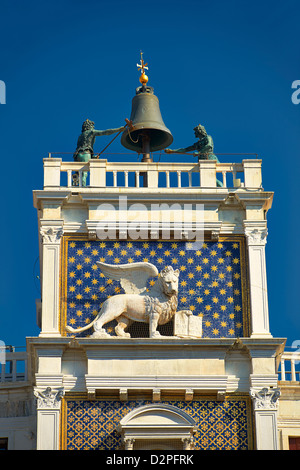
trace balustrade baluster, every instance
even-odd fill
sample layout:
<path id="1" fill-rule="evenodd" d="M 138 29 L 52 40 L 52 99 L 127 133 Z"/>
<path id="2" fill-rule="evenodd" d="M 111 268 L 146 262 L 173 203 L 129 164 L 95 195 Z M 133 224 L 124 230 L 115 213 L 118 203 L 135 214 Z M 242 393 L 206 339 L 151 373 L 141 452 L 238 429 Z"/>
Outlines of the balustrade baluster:
<path id="1" fill-rule="evenodd" d="M 113 171 L 113 186 L 116 187 L 117 187 L 117 171 Z"/>
<path id="2" fill-rule="evenodd" d="M 136 182 L 135 186 L 138 188 L 140 187 L 139 182 L 139 173 L 140 173 L 139 171 L 135 171 L 135 184 Z"/>
<path id="3" fill-rule="evenodd" d="M 166 171 L 166 187 L 169 188 L 170 186 L 170 178 L 169 171 Z"/>
<path id="4" fill-rule="evenodd" d="M 72 169 L 68 169 L 67 172 L 67 183 L 68 187 L 71 187 L 72 185 Z"/>
<path id="5" fill-rule="evenodd" d="M 4 382 L 5 380 L 5 367 L 6 367 L 5 363 L 1 365 L 1 382 Z"/>
<path id="6" fill-rule="evenodd" d="M 177 178 L 178 178 L 177 180 L 178 188 L 181 188 L 181 171 L 177 171 Z"/>
<path id="7" fill-rule="evenodd" d="M 15 382 L 17 378 L 17 362 L 14 358 L 12 361 L 12 381 Z"/>
<path id="8" fill-rule="evenodd" d="M 293 359 L 291 359 L 291 379 L 292 381 L 296 381 L 295 365 L 295 360 Z"/>
<path id="9" fill-rule="evenodd" d="M 79 170 L 79 187 L 82 187 L 83 177 L 83 171 L 81 170 Z"/>
<path id="10" fill-rule="evenodd" d="M 222 171 L 223 181 L 223 188 L 227 188 L 226 173 L 226 171 Z"/>
<path id="11" fill-rule="evenodd" d="M 284 381 L 286 380 L 285 375 L 285 360 L 283 359 L 281 359 L 281 380 Z"/>

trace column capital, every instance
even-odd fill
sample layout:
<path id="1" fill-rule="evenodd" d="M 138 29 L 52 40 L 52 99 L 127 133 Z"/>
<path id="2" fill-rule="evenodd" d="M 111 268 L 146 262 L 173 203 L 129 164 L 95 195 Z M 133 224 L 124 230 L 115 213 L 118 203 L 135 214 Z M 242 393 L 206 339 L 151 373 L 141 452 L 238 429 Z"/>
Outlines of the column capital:
<path id="1" fill-rule="evenodd" d="M 63 236 L 63 220 L 53 221 L 48 220 L 50 221 L 41 221 L 40 234 L 42 243 L 45 244 L 60 244 L 61 237 Z"/>
<path id="2" fill-rule="evenodd" d="M 244 221 L 243 224 L 244 228 L 244 232 L 247 240 L 248 246 L 264 246 L 267 242 L 267 237 L 268 233 L 266 221 Z"/>
<path id="3" fill-rule="evenodd" d="M 190 437 L 183 437 L 181 440 L 183 444 L 183 450 L 194 450 L 194 441 L 193 436 L 188 436 Z"/>
<path id="4" fill-rule="evenodd" d="M 280 395 L 280 391 L 278 388 L 272 389 L 274 388 L 265 387 L 260 390 L 254 389 L 255 388 L 250 389 L 250 395 L 253 401 L 254 405 L 254 411 L 263 410 L 278 410 L 278 399 Z"/>
<path id="5" fill-rule="evenodd" d="M 125 448 L 125 450 L 133 450 L 133 446 L 134 446 L 135 439 L 131 437 L 124 437 L 123 440 Z"/>
<path id="6" fill-rule="evenodd" d="M 37 408 L 40 409 L 58 409 L 60 408 L 61 400 L 64 395 L 64 389 L 63 387 L 54 389 L 50 387 L 48 387 L 44 390 L 36 389 L 34 391 L 34 395 L 37 399 Z"/>

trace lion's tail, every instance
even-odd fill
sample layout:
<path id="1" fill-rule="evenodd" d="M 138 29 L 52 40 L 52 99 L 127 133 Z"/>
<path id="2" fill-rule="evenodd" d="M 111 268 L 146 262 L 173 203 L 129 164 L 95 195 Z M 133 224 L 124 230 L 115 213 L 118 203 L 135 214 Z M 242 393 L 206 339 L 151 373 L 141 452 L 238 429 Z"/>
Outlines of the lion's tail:
<path id="1" fill-rule="evenodd" d="M 92 322 L 85 326 L 77 329 L 72 328 L 72 327 L 68 325 L 67 324 L 65 328 L 67 332 L 74 333 L 80 333 L 92 327 L 94 323 L 95 323 L 99 316 L 98 314 L 97 316 Z"/>

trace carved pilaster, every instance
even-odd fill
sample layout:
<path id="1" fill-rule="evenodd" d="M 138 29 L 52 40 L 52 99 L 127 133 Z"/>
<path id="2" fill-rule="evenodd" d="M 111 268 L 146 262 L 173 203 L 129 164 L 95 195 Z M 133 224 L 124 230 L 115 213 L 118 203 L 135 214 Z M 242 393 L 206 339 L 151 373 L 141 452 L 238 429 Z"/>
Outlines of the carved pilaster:
<path id="1" fill-rule="evenodd" d="M 56 336 L 60 335 L 59 330 L 59 276 L 60 254 L 60 246 L 63 233 L 63 220 L 48 220 L 42 219 L 41 221 L 40 234 L 43 247 L 42 256 L 41 277 L 42 295 L 41 336 Z"/>
<path id="2" fill-rule="evenodd" d="M 278 432 L 277 423 L 278 401 L 280 394 L 279 388 L 274 389 L 267 387 L 265 387 L 260 390 L 252 389 L 249 391 L 253 401 L 255 419 L 256 437 L 256 446 L 257 450 L 278 450 Z"/>
<path id="3" fill-rule="evenodd" d="M 64 394 L 64 388 L 55 388 L 47 387 L 45 390 L 35 389 L 34 394 L 37 400 L 37 450 L 59 450 L 59 430 L 60 416 L 61 400 Z"/>
<path id="4" fill-rule="evenodd" d="M 269 314 L 268 307 L 267 284 L 266 270 L 265 247 L 267 240 L 267 227 L 265 221 L 244 221 L 244 232 L 246 237 L 248 249 L 248 256 L 250 287 L 251 321 L 252 332 L 251 330 L 251 337 L 271 336 L 269 329 Z"/>

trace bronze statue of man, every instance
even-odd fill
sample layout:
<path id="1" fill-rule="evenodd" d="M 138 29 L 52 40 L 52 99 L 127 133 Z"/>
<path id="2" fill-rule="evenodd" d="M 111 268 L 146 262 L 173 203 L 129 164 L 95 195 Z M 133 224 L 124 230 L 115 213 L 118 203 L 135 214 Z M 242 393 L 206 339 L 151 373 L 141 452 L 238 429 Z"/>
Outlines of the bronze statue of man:
<path id="1" fill-rule="evenodd" d="M 79 137 L 77 143 L 77 147 L 75 152 L 73 156 L 74 161 L 81 162 L 88 162 L 90 159 L 95 158 L 94 153 L 93 147 L 95 142 L 95 138 L 98 136 L 110 135 L 115 133 L 122 132 L 126 126 L 119 127 L 119 128 L 104 130 L 94 130 L 94 122 L 88 119 L 82 123 L 82 132 Z M 82 185 L 86 187 L 87 172 L 83 172 L 82 179 Z M 73 182 L 74 185 L 78 185 L 78 176 L 74 175 Z"/>
<path id="2" fill-rule="evenodd" d="M 194 156 L 198 156 L 198 160 L 216 160 L 219 164 L 219 160 L 214 153 L 214 145 L 212 137 L 208 135 L 204 127 L 200 124 L 194 128 L 195 137 L 200 139 L 192 145 L 185 148 L 173 149 L 175 150 L 169 149 L 165 149 L 165 152 L 169 154 L 172 153 L 183 153 L 194 152 Z M 222 183 L 217 179 L 217 186 L 222 187 Z"/>
<path id="3" fill-rule="evenodd" d="M 212 136 L 208 135 L 204 127 L 200 124 L 194 128 L 195 137 L 199 139 L 198 142 L 196 142 L 191 146 L 184 148 L 180 148 L 175 150 L 169 149 L 165 149 L 165 153 L 183 153 L 194 152 L 194 156 L 198 156 L 198 159 L 211 160 L 215 160 L 219 161 L 217 157 L 213 152 L 214 150 L 214 146 Z"/>

